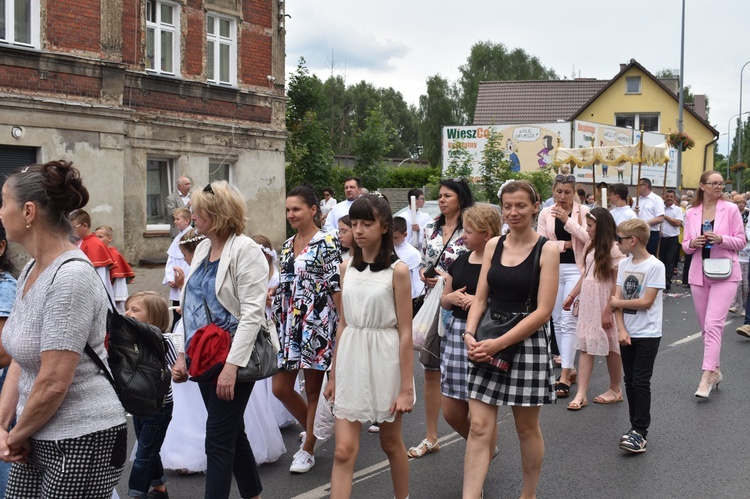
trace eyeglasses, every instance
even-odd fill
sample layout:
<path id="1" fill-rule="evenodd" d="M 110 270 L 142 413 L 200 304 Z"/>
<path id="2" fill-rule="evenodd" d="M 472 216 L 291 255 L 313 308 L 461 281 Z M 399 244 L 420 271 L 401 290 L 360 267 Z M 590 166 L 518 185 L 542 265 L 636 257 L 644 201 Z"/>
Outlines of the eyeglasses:
<path id="1" fill-rule="evenodd" d="M 567 175 L 567 176 L 560 174 L 555 177 L 555 181 L 557 182 L 568 183 L 575 183 L 576 178 L 572 175 Z"/>
<path id="2" fill-rule="evenodd" d="M 215 195 L 210 183 L 204 187 L 203 192 Z"/>
<path id="3" fill-rule="evenodd" d="M 624 236 L 616 235 L 617 242 L 620 243 L 623 241 L 621 240 L 629 239 L 636 236 Z"/>
<path id="4" fill-rule="evenodd" d="M 721 181 L 716 181 L 712 182 L 707 182 L 702 185 L 705 185 L 710 186 L 714 188 L 718 188 L 716 187 L 722 188 L 726 185 L 725 182 Z"/>

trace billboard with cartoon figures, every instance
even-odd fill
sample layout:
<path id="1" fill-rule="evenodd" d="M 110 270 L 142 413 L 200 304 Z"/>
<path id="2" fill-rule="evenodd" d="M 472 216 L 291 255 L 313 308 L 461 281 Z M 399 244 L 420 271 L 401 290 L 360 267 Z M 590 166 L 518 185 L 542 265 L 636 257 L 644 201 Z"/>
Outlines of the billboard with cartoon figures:
<path id="1" fill-rule="evenodd" d="M 551 165 L 554 158 L 554 150 L 558 145 L 557 141 L 559 133 L 560 147 L 570 147 L 571 141 L 571 134 L 570 123 L 547 123 L 545 124 L 468 126 L 451 126 L 443 127 L 442 136 L 442 163 L 445 170 L 451 161 L 450 150 L 463 146 L 473 157 L 472 165 L 473 175 L 478 178 L 481 174 L 480 166 L 485 145 L 492 129 L 502 134 L 502 143 L 506 160 L 510 161 L 512 171 L 533 171 Z"/>
<path id="2" fill-rule="evenodd" d="M 665 172 L 664 165 L 649 165 L 643 164 L 641 167 L 641 177 L 649 179 L 654 187 L 664 188 L 665 183 Z M 675 148 L 669 147 L 669 154 L 670 160 L 667 165 L 666 172 L 666 188 L 676 188 L 676 182 L 677 178 L 676 165 L 677 152 Z M 667 136 L 663 134 L 650 132 L 644 132 L 644 144 L 655 146 L 665 144 Z M 633 165 L 632 182 L 634 186 L 637 182 L 638 178 L 638 165 Z M 634 132 L 634 143 L 640 142 L 640 131 Z"/>

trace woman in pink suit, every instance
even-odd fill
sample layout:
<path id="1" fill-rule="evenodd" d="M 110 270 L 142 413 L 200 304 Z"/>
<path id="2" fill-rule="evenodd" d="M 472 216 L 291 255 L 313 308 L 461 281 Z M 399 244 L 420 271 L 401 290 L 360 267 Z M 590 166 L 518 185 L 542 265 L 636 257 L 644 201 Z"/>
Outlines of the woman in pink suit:
<path id="1" fill-rule="evenodd" d="M 693 256 L 689 272 L 689 282 L 697 315 L 702 328 L 702 334 L 704 346 L 703 374 L 695 396 L 701 398 L 708 398 L 710 393 L 723 379 L 720 369 L 720 356 L 721 342 L 726 316 L 741 277 L 738 259 L 738 251 L 744 247 L 746 242 L 741 214 L 735 204 L 722 200 L 722 190 L 725 184 L 721 175 L 714 171 L 706 171 L 702 175 L 693 205 L 686 213 L 683 247 L 685 253 Z M 732 260 L 732 272 L 729 278 L 721 280 L 706 277 L 703 273 L 703 261 L 707 258 L 728 258 Z M 712 230 L 702 230 L 705 220 L 712 224 Z"/>
<path id="2" fill-rule="evenodd" d="M 562 305 L 566 298 L 575 287 L 584 269 L 584 249 L 589 240 L 589 236 L 586 230 L 585 214 L 589 212 L 589 208 L 575 201 L 576 186 L 574 175 L 556 175 L 553 190 L 555 204 L 542 210 L 539 216 L 537 232 L 555 243 L 558 247 L 560 258 L 558 293 L 552 314 L 557 342 L 562 362 L 561 374 L 555 388 L 558 397 L 564 398 L 569 396 L 570 387 L 577 377 L 574 363 L 575 359 L 576 317 L 573 317 L 570 310 L 564 311 Z"/>

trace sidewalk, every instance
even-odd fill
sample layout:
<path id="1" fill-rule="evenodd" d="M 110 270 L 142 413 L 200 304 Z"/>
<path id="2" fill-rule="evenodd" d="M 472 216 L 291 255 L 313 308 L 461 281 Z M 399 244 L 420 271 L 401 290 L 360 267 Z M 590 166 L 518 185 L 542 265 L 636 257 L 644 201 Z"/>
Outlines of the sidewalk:
<path id="1" fill-rule="evenodd" d="M 169 288 L 165 285 L 162 284 L 164 276 L 164 267 L 150 268 L 135 267 L 134 265 L 133 269 L 135 276 L 134 280 L 128 285 L 128 290 L 129 294 L 141 291 L 155 291 L 159 292 L 168 298 L 169 296 Z"/>

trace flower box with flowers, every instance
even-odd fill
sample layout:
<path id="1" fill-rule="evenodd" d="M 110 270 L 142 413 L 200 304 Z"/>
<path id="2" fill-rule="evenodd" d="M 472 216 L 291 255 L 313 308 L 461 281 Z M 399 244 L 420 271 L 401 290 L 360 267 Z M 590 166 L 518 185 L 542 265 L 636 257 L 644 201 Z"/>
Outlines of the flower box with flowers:
<path id="1" fill-rule="evenodd" d="M 680 148 L 684 151 L 688 150 L 695 146 L 695 141 L 687 133 L 683 132 L 669 132 L 667 139 L 667 143 L 672 147 L 676 149 Z"/>

